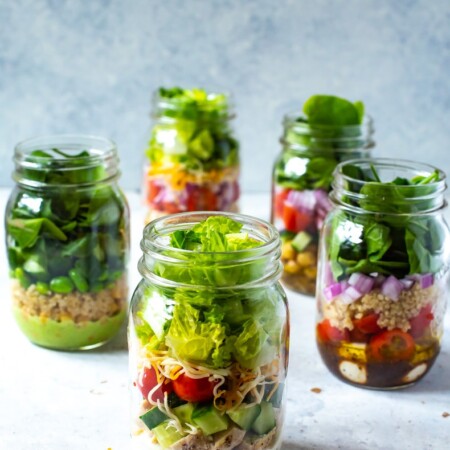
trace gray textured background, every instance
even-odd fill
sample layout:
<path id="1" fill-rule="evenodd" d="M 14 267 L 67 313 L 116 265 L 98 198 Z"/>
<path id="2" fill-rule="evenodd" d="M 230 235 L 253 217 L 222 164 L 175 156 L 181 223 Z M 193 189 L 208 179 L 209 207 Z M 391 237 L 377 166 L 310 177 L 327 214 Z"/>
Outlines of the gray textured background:
<path id="1" fill-rule="evenodd" d="M 122 160 L 123 186 L 137 190 L 140 183 L 144 148 L 148 131 L 151 92 L 160 85 L 205 86 L 228 90 L 235 94 L 238 116 L 234 125 L 242 144 L 243 162 L 243 188 L 247 190 L 269 190 L 271 164 L 279 149 L 280 121 L 284 112 L 300 107 L 304 100 L 313 93 L 330 93 L 364 101 L 376 124 L 377 155 L 411 158 L 433 163 L 450 173 L 450 2 L 446 0 L 296 0 L 203 0 L 0 0 L 0 185 L 10 185 L 12 148 L 17 141 L 39 134 L 66 132 L 95 133 L 112 137 L 118 144 Z"/>

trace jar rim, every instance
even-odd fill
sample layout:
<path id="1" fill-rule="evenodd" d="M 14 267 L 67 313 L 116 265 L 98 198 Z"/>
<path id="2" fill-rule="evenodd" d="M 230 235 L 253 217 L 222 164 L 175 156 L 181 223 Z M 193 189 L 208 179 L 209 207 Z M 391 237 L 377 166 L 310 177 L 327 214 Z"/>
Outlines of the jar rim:
<path id="1" fill-rule="evenodd" d="M 114 141 L 105 137 L 87 134 L 50 134 L 32 137 L 21 141 L 15 145 L 13 160 L 15 164 L 15 170 L 12 178 L 18 183 L 29 187 L 56 186 L 68 186 L 75 185 L 79 187 L 84 185 L 88 186 L 93 184 L 93 181 L 72 184 L 68 183 L 55 184 L 27 178 L 27 172 L 40 173 L 48 173 L 55 169 L 61 172 L 71 173 L 94 169 L 100 166 L 105 166 L 105 175 L 100 179 L 96 179 L 95 182 L 108 182 L 119 177 L 117 147 Z M 32 155 L 35 150 L 53 151 L 56 149 L 67 154 L 85 151 L 89 154 L 70 157 L 62 155 L 49 157 Z"/>
<path id="2" fill-rule="evenodd" d="M 272 249 L 275 249 L 280 244 L 280 236 L 278 230 L 269 222 L 259 218 L 243 214 L 218 211 L 198 211 L 194 212 L 186 212 L 173 214 L 155 219 L 145 226 L 141 243 L 141 250 L 145 253 L 153 249 L 162 250 L 170 250 L 184 254 L 215 255 L 221 255 L 225 254 L 238 256 L 245 254 L 254 253 L 258 255 Z M 169 245 L 164 245 L 152 239 L 160 235 L 158 227 L 163 227 L 163 223 L 167 221 L 173 221 L 173 225 L 190 225 L 192 226 L 202 220 L 213 216 L 226 217 L 246 225 L 253 224 L 259 226 L 266 227 L 269 232 L 269 239 L 261 245 L 248 249 L 238 250 L 223 252 L 203 252 L 176 248 Z M 190 217 L 198 220 L 189 223 L 182 220 Z M 174 230 L 182 229 L 182 227 L 173 227 Z M 227 264 L 231 261 L 227 259 Z"/>
<path id="3" fill-rule="evenodd" d="M 184 120 L 212 122 L 217 121 L 231 120 L 235 117 L 234 108 L 235 107 L 233 95 L 228 91 L 222 91 L 218 89 L 208 89 L 193 87 L 191 88 L 182 88 L 186 91 L 202 90 L 206 93 L 207 97 L 223 97 L 223 101 L 213 106 L 207 102 L 205 107 L 200 104 L 193 99 L 192 101 L 193 109 L 197 112 L 198 116 L 194 117 L 173 117 L 166 112 L 170 111 L 177 112 L 182 111 L 186 103 L 177 98 L 163 97 L 160 93 L 161 88 L 155 90 L 152 96 L 152 101 L 153 105 L 152 116 L 155 118 L 173 121 Z M 216 117 L 213 117 L 214 113 L 218 113 Z"/>
<path id="4" fill-rule="evenodd" d="M 343 161 L 337 165 L 333 173 L 334 177 L 330 197 L 333 203 L 353 211 L 362 211 L 366 214 L 399 215 L 426 214 L 440 210 L 447 206 L 444 196 L 446 188 L 446 174 L 438 168 L 429 164 L 405 159 L 387 158 L 362 158 Z M 386 196 L 395 192 L 404 194 L 400 198 L 390 195 L 386 198 L 387 202 L 400 207 L 398 212 L 386 211 L 372 210 L 362 207 L 359 203 L 369 198 L 373 200 L 373 195 L 360 194 L 361 189 L 371 183 L 378 183 L 383 189 L 382 193 Z M 355 166 L 362 170 L 374 170 L 378 176 L 376 169 L 394 172 L 389 180 L 361 180 L 343 172 L 346 166 Z M 438 173 L 438 180 L 423 184 L 390 184 L 395 178 L 401 178 L 400 174 L 406 175 L 408 172 L 408 179 L 418 176 L 430 176 L 434 173 Z"/>

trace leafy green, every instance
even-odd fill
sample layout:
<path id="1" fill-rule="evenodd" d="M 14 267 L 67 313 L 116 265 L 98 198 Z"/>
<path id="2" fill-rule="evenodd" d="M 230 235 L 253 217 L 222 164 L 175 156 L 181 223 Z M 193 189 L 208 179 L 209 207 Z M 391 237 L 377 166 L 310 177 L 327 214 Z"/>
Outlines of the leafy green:
<path id="1" fill-rule="evenodd" d="M 118 278 L 118 273 L 122 274 L 125 269 L 127 248 L 127 231 L 126 205 L 122 194 L 108 183 L 95 183 L 82 189 L 72 186 L 74 182 L 96 181 L 104 179 L 104 167 L 87 167 L 86 158 L 90 156 L 88 151 L 82 151 L 76 154 L 69 154 L 58 149 L 32 151 L 27 158 L 35 162 L 36 169 L 25 169 L 24 176 L 30 180 L 48 183 L 45 189 L 17 188 L 9 202 L 6 211 L 6 223 L 8 258 L 10 266 L 14 270 L 19 268 L 26 272 L 29 284 L 38 282 L 50 285 L 50 281 L 57 277 L 68 277 L 71 270 L 75 269 L 86 278 L 90 289 L 102 289 Z"/>
<path id="2" fill-rule="evenodd" d="M 314 95 L 307 100 L 303 106 L 304 115 L 291 122 L 287 122 L 283 139 L 286 145 L 283 153 L 276 162 L 274 175 L 276 183 L 282 187 L 300 190 L 321 188 L 328 191 L 331 185 L 333 172 L 338 163 L 349 157 L 348 150 L 352 150 L 351 157 L 356 158 L 361 154 L 366 143 L 361 126 L 363 121 L 364 113 L 364 104 L 359 101 L 354 103 L 338 97 L 327 95 Z"/>
<path id="3" fill-rule="evenodd" d="M 174 163 L 182 164 L 189 170 L 201 169 L 206 170 L 235 166 L 238 164 L 238 142 L 234 139 L 228 125 L 229 109 L 227 96 L 223 94 L 208 93 L 201 89 L 183 89 L 176 87 L 171 89 L 160 88 L 157 98 L 157 106 L 156 115 L 158 120 L 152 130 L 151 138 L 146 152 L 149 159 L 153 164 Z"/>
<path id="4" fill-rule="evenodd" d="M 347 100 L 335 96 L 325 95 L 314 95 L 307 100 L 303 106 L 303 111 L 307 118 L 310 125 L 326 125 L 339 127 L 351 125 L 357 125 L 361 123 L 364 110 L 364 106 L 362 102 L 358 101 L 355 105 Z"/>
<path id="5" fill-rule="evenodd" d="M 443 265 L 443 244 L 446 234 L 446 227 L 435 214 L 415 216 L 416 212 L 429 211 L 433 209 L 434 203 L 433 194 L 438 188 L 434 183 L 439 180 L 439 172 L 435 171 L 429 176 L 414 177 L 410 180 L 398 177 L 388 182 L 382 181 L 373 165 L 368 172 L 356 166 L 348 165 L 345 174 L 354 179 L 348 180 L 348 189 L 357 195 L 342 200 L 347 203 L 362 209 L 363 213 L 359 214 L 348 211 L 342 211 L 334 215 L 329 234 L 327 238 L 332 271 L 336 279 L 342 279 L 354 272 L 392 274 L 400 278 L 408 274 L 438 272 Z M 366 182 L 360 184 L 356 180 Z"/>

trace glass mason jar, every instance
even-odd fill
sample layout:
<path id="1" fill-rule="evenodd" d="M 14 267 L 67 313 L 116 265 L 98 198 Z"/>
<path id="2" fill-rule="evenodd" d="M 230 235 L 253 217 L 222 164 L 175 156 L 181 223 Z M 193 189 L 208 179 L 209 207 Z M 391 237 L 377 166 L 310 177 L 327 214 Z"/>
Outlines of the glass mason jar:
<path id="1" fill-rule="evenodd" d="M 427 165 L 408 161 L 389 159 L 347 161 L 336 168 L 331 199 L 335 207 L 327 217 L 322 231 L 317 292 L 318 309 L 317 344 L 324 363 L 335 376 L 348 383 L 368 388 L 391 389 L 407 386 L 421 379 L 430 369 L 439 353 L 448 288 L 450 245 L 448 227 L 443 216 L 445 205 L 444 192 L 446 187 L 444 172 Z"/>
<path id="2" fill-rule="evenodd" d="M 273 175 L 271 219 L 280 232 L 282 241 L 282 261 L 284 268 L 282 279 L 284 285 L 293 290 L 308 295 L 314 295 L 315 291 L 317 270 L 317 254 L 319 234 L 324 219 L 331 206 L 328 195 L 333 177 L 333 171 L 338 163 L 350 159 L 368 157 L 374 144 L 372 138 L 373 132 L 372 119 L 366 115 L 361 125 L 337 127 L 310 125 L 297 114 L 291 114 L 284 117 L 284 131 L 281 140 L 283 151 L 275 161 Z"/>
<path id="3" fill-rule="evenodd" d="M 177 88 L 161 89 L 153 96 L 153 114 L 155 122 L 146 154 L 149 162 L 144 175 L 144 200 L 148 210 L 147 221 L 172 213 L 195 211 L 225 211 L 236 212 L 238 208 L 237 204 L 239 197 L 239 145 L 233 134 L 230 121 L 235 117 L 230 97 L 224 94 L 210 93 L 199 89 L 185 90 Z"/>
<path id="4" fill-rule="evenodd" d="M 143 255 L 139 263 L 139 270 L 143 277 L 132 298 L 129 328 L 130 367 L 132 386 L 132 439 L 136 449 L 168 449 L 195 448 L 225 450 L 247 448 L 280 449 L 284 406 L 283 397 L 287 367 L 289 322 L 286 296 L 278 280 L 281 272 L 279 235 L 273 226 L 266 222 L 246 216 L 223 213 L 197 213 L 178 214 L 155 220 L 145 228 L 141 245 Z M 243 225 L 241 232 L 226 235 L 226 239 L 254 238 L 261 242 L 256 248 L 226 252 L 200 252 L 172 247 L 171 242 L 184 240 L 187 232 L 209 217 L 232 219 Z M 210 243 L 219 238 L 211 232 Z"/>
<path id="5" fill-rule="evenodd" d="M 93 348 L 106 342 L 118 331 L 126 316 L 127 302 L 127 277 L 126 270 L 129 248 L 129 212 L 125 197 L 117 186 L 119 170 L 115 143 L 103 138 L 79 135 L 55 135 L 30 139 L 17 144 L 14 155 L 15 171 L 13 175 L 16 185 L 10 196 L 5 212 L 6 245 L 12 283 L 13 312 L 20 329 L 33 343 L 50 348 L 71 350 Z"/>

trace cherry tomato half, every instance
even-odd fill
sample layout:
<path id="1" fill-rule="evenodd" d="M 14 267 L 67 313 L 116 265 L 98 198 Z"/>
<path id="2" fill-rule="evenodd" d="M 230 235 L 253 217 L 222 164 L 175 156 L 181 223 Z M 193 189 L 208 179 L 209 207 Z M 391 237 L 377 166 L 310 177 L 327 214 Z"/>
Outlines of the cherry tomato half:
<path id="1" fill-rule="evenodd" d="M 434 318 L 432 311 L 432 305 L 428 303 L 425 307 L 421 308 L 417 316 L 411 319 L 410 318 L 410 323 L 411 327 L 409 332 L 414 338 L 418 338 L 422 337 L 427 329 Z"/>
<path id="2" fill-rule="evenodd" d="M 357 319 L 353 321 L 354 326 L 361 332 L 365 334 L 375 334 L 380 332 L 381 328 L 378 324 L 379 314 L 373 313 L 365 316 L 360 319 Z"/>
<path id="3" fill-rule="evenodd" d="M 197 379 L 192 378 L 182 373 L 177 379 L 172 382 L 174 390 L 178 397 L 188 402 L 205 402 L 211 400 L 213 397 L 213 391 L 216 383 L 208 380 L 208 377 Z"/>
<path id="4" fill-rule="evenodd" d="M 397 329 L 387 330 L 373 336 L 370 341 L 368 350 L 372 359 L 379 362 L 383 362 L 402 361 L 411 359 L 415 352 L 415 343 L 413 337 L 409 334 Z"/>
<path id="5" fill-rule="evenodd" d="M 333 341 L 331 342 L 348 341 L 349 339 L 349 333 L 347 329 L 341 330 L 331 325 L 330 320 L 326 319 L 321 322 L 317 324 L 317 336 L 320 342 L 328 342 Z"/>
<path id="6" fill-rule="evenodd" d="M 275 215 L 277 217 L 282 217 L 283 215 L 284 203 L 290 191 L 289 189 L 283 189 L 275 195 L 274 203 Z"/>
<path id="7" fill-rule="evenodd" d="M 138 376 L 137 385 L 145 399 L 148 398 L 149 392 L 158 384 L 155 370 L 153 367 L 149 368 L 145 367 L 139 377 Z M 170 393 L 173 389 L 172 383 L 171 383 L 161 385 L 152 395 L 152 400 L 155 401 L 159 400 L 162 401 L 164 400 L 164 392 Z"/>
<path id="8" fill-rule="evenodd" d="M 283 209 L 283 220 L 286 230 L 297 233 L 306 230 L 311 224 L 313 219 L 312 215 L 305 212 L 300 211 L 295 208 L 288 203 L 285 203 Z"/>

